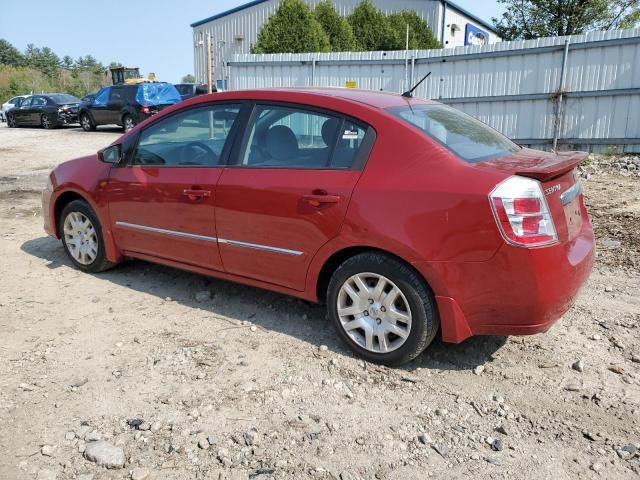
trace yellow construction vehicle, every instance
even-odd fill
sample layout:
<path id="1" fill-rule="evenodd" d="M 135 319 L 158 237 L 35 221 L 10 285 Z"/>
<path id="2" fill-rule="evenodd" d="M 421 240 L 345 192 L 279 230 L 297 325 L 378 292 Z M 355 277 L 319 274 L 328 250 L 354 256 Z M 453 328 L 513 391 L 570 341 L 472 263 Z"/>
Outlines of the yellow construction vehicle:
<path id="1" fill-rule="evenodd" d="M 156 81 L 156 77 L 154 73 L 150 73 L 146 79 L 140 75 L 139 67 L 114 67 L 110 68 L 113 85 L 132 84 L 136 84 Z"/>

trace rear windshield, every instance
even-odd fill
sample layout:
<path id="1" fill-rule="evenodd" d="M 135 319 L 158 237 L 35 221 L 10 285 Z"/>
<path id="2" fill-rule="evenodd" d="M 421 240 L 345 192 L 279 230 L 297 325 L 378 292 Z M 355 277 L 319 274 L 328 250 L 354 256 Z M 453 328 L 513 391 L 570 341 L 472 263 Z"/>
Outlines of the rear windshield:
<path id="1" fill-rule="evenodd" d="M 521 148 L 501 134 L 483 123 L 453 108 L 443 105 L 418 105 L 398 107 L 388 110 L 393 114 L 410 124 L 415 126 L 456 154 L 460 158 L 470 163 L 475 163 L 493 159 L 512 154 Z"/>
<path id="2" fill-rule="evenodd" d="M 175 86 L 178 91 L 181 95 L 192 95 L 194 92 L 194 85 L 190 84 L 176 84 Z"/>
<path id="3" fill-rule="evenodd" d="M 71 95 L 65 94 L 56 94 L 47 96 L 57 104 L 78 103 L 81 101 L 76 97 Z"/>
<path id="4" fill-rule="evenodd" d="M 174 104 L 180 101 L 181 97 L 174 85 L 165 83 L 150 83 L 138 85 L 136 95 L 136 100 L 140 105 L 152 106 Z"/>

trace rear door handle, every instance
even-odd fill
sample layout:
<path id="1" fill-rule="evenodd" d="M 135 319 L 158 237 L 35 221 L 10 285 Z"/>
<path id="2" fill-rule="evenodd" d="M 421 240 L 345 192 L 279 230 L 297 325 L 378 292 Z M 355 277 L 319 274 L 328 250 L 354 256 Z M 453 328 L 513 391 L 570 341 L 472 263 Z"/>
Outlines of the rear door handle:
<path id="1" fill-rule="evenodd" d="M 184 189 L 182 194 L 188 197 L 192 200 L 201 200 L 205 198 L 207 198 L 211 196 L 211 191 L 206 190 L 194 189 Z"/>
<path id="2" fill-rule="evenodd" d="M 319 206 L 329 204 L 334 204 L 340 201 L 341 197 L 336 195 L 326 195 L 313 194 L 309 195 L 304 195 L 302 198 L 303 201 L 313 206 Z"/>

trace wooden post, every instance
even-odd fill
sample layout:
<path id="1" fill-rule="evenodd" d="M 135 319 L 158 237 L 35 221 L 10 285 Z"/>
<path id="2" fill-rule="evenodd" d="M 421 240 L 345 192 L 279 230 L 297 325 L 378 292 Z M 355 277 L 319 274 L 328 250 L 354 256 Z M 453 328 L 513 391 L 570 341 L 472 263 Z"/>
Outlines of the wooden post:
<path id="1" fill-rule="evenodd" d="M 212 62 L 211 39 L 211 34 L 207 32 L 206 43 L 206 57 L 207 79 L 207 84 L 208 94 L 212 93 L 212 80 L 213 76 L 212 67 Z"/>

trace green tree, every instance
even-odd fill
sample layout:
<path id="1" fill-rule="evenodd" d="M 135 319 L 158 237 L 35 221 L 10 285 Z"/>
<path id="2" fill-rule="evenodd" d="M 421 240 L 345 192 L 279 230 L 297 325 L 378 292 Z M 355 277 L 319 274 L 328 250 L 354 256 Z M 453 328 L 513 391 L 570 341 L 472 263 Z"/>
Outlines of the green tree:
<path id="1" fill-rule="evenodd" d="M 67 55 L 62 58 L 61 65 L 65 70 L 72 70 L 74 63 L 73 58 Z"/>
<path id="2" fill-rule="evenodd" d="M 28 44 L 24 56 L 26 65 L 35 69 L 41 72 L 48 77 L 52 77 L 56 75 L 61 64 L 59 57 L 48 47 L 44 47 L 41 49 L 32 44 Z"/>
<path id="3" fill-rule="evenodd" d="M 190 74 L 186 74 L 188 75 L 183 76 L 181 80 L 182 83 L 195 83 L 196 80 L 195 79 L 194 75 Z"/>
<path id="4" fill-rule="evenodd" d="M 23 56 L 19 50 L 14 47 L 11 43 L 4 39 L 0 39 L 0 64 L 5 65 L 17 66 L 21 66 L 24 62 Z"/>
<path id="5" fill-rule="evenodd" d="M 573 35 L 593 30 L 606 30 L 618 28 L 630 28 L 636 26 L 640 20 L 640 0 L 498 0 L 506 9 L 501 18 L 493 18 L 499 35 L 506 40 L 525 39 L 534 39 L 539 37 Z"/>
<path id="6" fill-rule="evenodd" d="M 252 49 L 252 53 L 272 53 L 289 52 L 294 53 L 317 52 L 325 52 L 330 50 L 329 38 L 320 25 L 309 6 L 301 0 L 283 0 L 279 7 L 262 28 L 258 36 L 257 42 Z"/>
<path id="7" fill-rule="evenodd" d="M 316 6 L 314 13 L 316 18 L 329 38 L 330 46 L 331 51 L 341 52 L 354 50 L 356 46 L 355 40 L 352 28 L 345 18 L 339 15 L 334 6 L 331 0 L 324 0 Z"/>
<path id="8" fill-rule="evenodd" d="M 394 32 L 394 49 L 398 50 L 406 48 L 406 36 L 407 24 L 409 27 L 409 49 L 437 49 L 442 47 L 425 21 L 420 18 L 416 12 L 407 10 L 389 15 L 388 20 Z"/>
<path id="9" fill-rule="evenodd" d="M 355 7 L 348 19 L 353 31 L 358 49 L 366 51 L 389 50 L 393 50 L 397 43 L 397 39 L 391 24 L 386 16 L 373 4 L 371 0 L 364 0 Z"/>
<path id="10" fill-rule="evenodd" d="M 88 55 L 84 57 L 80 57 L 75 61 L 74 70 L 77 72 L 82 72 L 87 71 L 96 74 L 101 74 L 104 72 L 105 68 L 102 63 L 98 61 L 92 55 Z"/>

